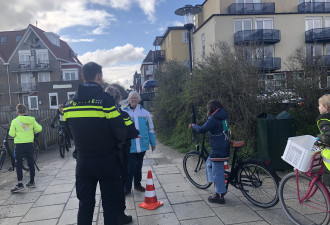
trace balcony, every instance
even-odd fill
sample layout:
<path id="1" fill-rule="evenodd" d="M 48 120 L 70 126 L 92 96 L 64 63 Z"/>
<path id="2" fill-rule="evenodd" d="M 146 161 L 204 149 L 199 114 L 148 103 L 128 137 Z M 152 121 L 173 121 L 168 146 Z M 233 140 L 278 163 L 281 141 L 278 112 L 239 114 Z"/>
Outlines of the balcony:
<path id="1" fill-rule="evenodd" d="M 10 84 L 11 92 L 14 93 L 30 93 L 34 91 L 36 91 L 36 84 L 34 83 L 22 83 L 20 84 Z"/>
<path id="2" fill-rule="evenodd" d="M 305 2 L 298 5 L 298 13 L 326 13 L 330 12 L 330 2 Z"/>
<path id="3" fill-rule="evenodd" d="M 275 3 L 232 3 L 228 8 L 228 13 L 231 14 L 274 14 L 275 12 Z"/>
<path id="4" fill-rule="evenodd" d="M 257 30 L 249 30 L 239 31 L 234 34 L 234 44 L 238 45 L 245 44 L 249 44 L 253 43 L 260 44 L 274 44 L 280 42 L 281 37 L 280 30 L 270 29 L 259 29 Z"/>
<path id="5" fill-rule="evenodd" d="M 330 55 L 324 55 L 320 56 L 316 56 L 310 57 L 312 56 L 307 56 L 306 62 L 308 66 L 326 67 L 330 68 Z"/>
<path id="6" fill-rule="evenodd" d="M 156 50 L 152 52 L 152 56 L 153 62 L 157 62 L 164 61 L 165 59 L 165 50 Z"/>
<path id="7" fill-rule="evenodd" d="M 308 43 L 315 43 L 330 42 L 330 27 L 326 27 L 328 28 L 318 28 L 309 30 L 305 32 L 305 42 Z"/>
<path id="8" fill-rule="evenodd" d="M 53 71 L 53 70 L 50 64 L 49 60 L 44 60 L 36 62 L 26 61 L 21 61 L 17 64 L 18 63 L 12 63 L 10 66 L 10 71 L 13 72 L 36 72 L 49 71 Z"/>
<path id="9" fill-rule="evenodd" d="M 272 71 L 278 70 L 281 69 L 281 58 L 277 57 L 268 57 L 264 58 L 255 58 L 251 59 L 251 63 L 257 67 L 259 71 L 267 72 Z"/>

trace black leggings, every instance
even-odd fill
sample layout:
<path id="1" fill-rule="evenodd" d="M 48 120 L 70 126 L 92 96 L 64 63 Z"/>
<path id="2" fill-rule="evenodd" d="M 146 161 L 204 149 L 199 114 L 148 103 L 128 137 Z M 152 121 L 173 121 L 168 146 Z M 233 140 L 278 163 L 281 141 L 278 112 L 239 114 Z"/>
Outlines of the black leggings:
<path id="1" fill-rule="evenodd" d="M 34 183 L 35 171 L 33 155 L 33 143 L 23 143 L 21 144 L 15 144 L 15 149 L 16 169 L 18 181 L 20 181 L 23 179 L 22 166 L 22 160 L 24 156 L 27 160 L 29 168 L 30 174 L 30 181 Z"/>

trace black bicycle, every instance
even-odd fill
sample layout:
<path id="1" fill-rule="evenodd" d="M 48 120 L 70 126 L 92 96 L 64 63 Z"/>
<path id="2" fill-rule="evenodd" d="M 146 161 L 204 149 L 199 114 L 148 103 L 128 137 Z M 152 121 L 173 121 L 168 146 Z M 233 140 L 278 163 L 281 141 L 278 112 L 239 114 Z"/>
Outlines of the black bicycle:
<path id="1" fill-rule="evenodd" d="M 227 191 L 229 183 L 241 191 L 244 196 L 252 203 L 257 206 L 264 208 L 268 208 L 277 204 L 279 200 L 278 193 L 278 189 L 280 178 L 272 168 L 269 159 L 263 159 L 257 156 L 242 154 L 244 153 L 239 152 L 244 145 L 244 141 L 230 141 L 233 152 L 232 162 L 230 166 L 231 172 L 225 171 L 226 176 L 226 187 Z M 205 134 L 203 134 L 202 142 L 202 146 L 196 145 L 196 150 L 189 151 L 183 158 L 183 165 L 184 171 L 189 181 L 198 188 L 203 189 L 210 187 L 212 183 L 207 181 L 206 176 L 206 161 L 209 155 L 208 151 L 205 147 Z"/>
<path id="2" fill-rule="evenodd" d="M 15 159 L 13 153 L 10 148 L 8 141 L 9 140 L 14 138 L 10 138 L 8 133 L 10 129 L 4 126 L 0 126 L 4 131 L 5 129 L 5 135 L 3 139 L 2 144 L 0 147 L 0 170 L 2 170 L 5 160 L 7 154 L 10 157 L 12 166 L 9 170 L 14 170 L 15 166 Z"/>
<path id="3" fill-rule="evenodd" d="M 63 159 L 65 156 L 65 151 L 69 151 L 71 143 L 70 142 L 66 136 L 66 134 L 65 129 L 63 125 L 59 124 L 58 126 L 52 126 L 52 128 L 54 128 L 58 127 L 58 143 L 60 154 L 60 155 Z"/>

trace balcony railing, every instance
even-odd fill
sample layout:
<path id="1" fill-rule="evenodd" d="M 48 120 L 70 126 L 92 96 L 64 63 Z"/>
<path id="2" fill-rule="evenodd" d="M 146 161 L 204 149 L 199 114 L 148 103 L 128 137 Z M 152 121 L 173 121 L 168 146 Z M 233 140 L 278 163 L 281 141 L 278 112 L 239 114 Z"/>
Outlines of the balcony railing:
<path id="1" fill-rule="evenodd" d="M 265 71 L 263 72 L 273 71 L 281 69 L 281 58 L 277 57 L 268 57 L 264 58 L 255 58 L 251 59 L 251 63 L 257 67 L 259 71 Z"/>
<path id="2" fill-rule="evenodd" d="M 324 67 L 330 67 L 330 55 L 324 55 L 320 56 L 316 56 L 310 57 L 312 56 L 307 56 L 307 57 L 306 61 L 307 65 L 311 66 Z"/>
<path id="3" fill-rule="evenodd" d="M 298 13 L 325 13 L 330 12 L 330 2 L 305 2 L 298 5 Z"/>
<path id="4" fill-rule="evenodd" d="M 228 13 L 231 14 L 271 14 L 275 13 L 275 3 L 232 3 L 228 8 Z"/>
<path id="5" fill-rule="evenodd" d="M 34 83 L 22 83 L 20 84 L 10 84 L 11 92 L 14 93 L 29 93 L 33 91 L 36 91 L 36 84 Z"/>
<path id="6" fill-rule="evenodd" d="M 309 30 L 305 32 L 305 42 L 307 43 L 324 42 L 330 42 L 330 27 L 326 27 L 328 28 L 318 28 Z"/>
<path id="7" fill-rule="evenodd" d="M 152 52 L 153 63 L 154 62 L 164 61 L 165 59 L 165 50 L 156 50 Z"/>
<path id="8" fill-rule="evenodd" d="M 53 70 L 51 65 L 50 64 L 49 60 L 42 60 L 37 62 L 25 61 L 21 61 L 17 64 L 18 63 L 12 63 L 10 66 L 10 71 L 13 72 L 28 72 L 33 71 L 31 72 L 46 71 L 51 71 Z"/>
<path id="9" fill-rule="evenodd" d="M 261 43 L 268 44 L 274 44 L 280 42 L 281 34 L 280 35 L 280 30 L 270 29 L 260 29 L 256 30 L 249 30 L 239 31 L 234 34 L 234 43 L 237 44 L 246 44 L 255 42 L 257 44 L 263 44 Z"/>

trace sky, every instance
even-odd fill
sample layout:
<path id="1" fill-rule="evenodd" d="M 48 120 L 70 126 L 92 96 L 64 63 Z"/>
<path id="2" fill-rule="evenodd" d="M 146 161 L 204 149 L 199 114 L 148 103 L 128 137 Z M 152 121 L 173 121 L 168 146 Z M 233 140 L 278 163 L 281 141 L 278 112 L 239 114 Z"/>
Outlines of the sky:
<path id="1" fill-rule="evenodd" d="M 189 4 L 194 5 L 201 4 L 206 0 L 0 0 L 0 31 L 8 31 L 26 29 L 30 23 L 47 32 L 53 32 L 59 35 L 62 40 L 66 41 L 77 55 L 82 64 L 93 61 L 103 66 L 103 76 L 106 81 L 110 83 L 118 83 L 127 88 L 133 83 L 133 75 L 136 71 L 140 74 L 140 68 L 143 60 L 150 50 L 155 50 L 153 43 L 157 35 L 161 37 L 169 26 L 183 26 L 183 17 L 174 14 L 175 10 Z"/>

